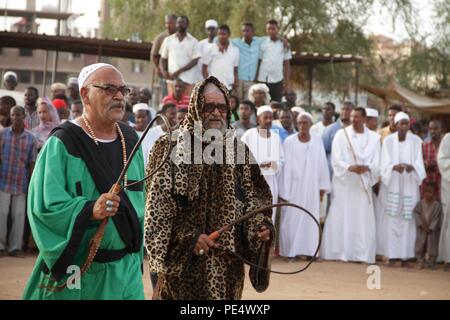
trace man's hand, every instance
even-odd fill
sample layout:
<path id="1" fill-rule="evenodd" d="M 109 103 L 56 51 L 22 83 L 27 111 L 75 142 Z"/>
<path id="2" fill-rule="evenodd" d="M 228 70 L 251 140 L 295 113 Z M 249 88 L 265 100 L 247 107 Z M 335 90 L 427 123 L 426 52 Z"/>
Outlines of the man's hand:
<path id="1" fill-rule="evenodd" d="M 258 231 L 258 239 L 259 237 L 262 241 L 266 241 L 270 240 L 271 236 L 271 230 L 266 227 L 267 226 L 262 226 L 260 229 L 259 233 Z"/>
<path id="2" fill-rule="evenodd" d="M 201 234 L 198 239 L 195 245 L 194 252 L 197 255 L 205 255 L 208 253 L 209 249 L 213 247 L 216 248 L 219 246 L 207 237 L 209 236 L 205 234 Z M 203 252 L 200 251 L 203 250 Z"/>
<path id="3" fill-rule="evenodd" d="M 360 174 L 360 166 L 356 165 L 351 165 L 348 169 L 348 171 L 358 174 Z"/>
<path id="4" fill-rule="evenodd" d="M 394 171 L 396 171 L 401 174 L 404 172 L 405 168 L 406 167 L 402 164 L 397 164 L 399 165 L 395 165 L 393 168 Z"/>
<path id="5" fill-rule="evenodd" d="M 106 193 L 101 195 L 95 203 L 93 208 L 92 219 L 95 220 L 102 220 L 108 217 L 114 216 L 117 212 L 120 204 L 120 197 L 117 195 L 113 193 Z M 108 208 L 111 208 L 110 211 L 107 210 L 108 206 L 106 205 L 107 201 L 112 201 L 112 205 Z"/>
<path id="6" fill-rule="evenodd" d="M 405 168 L 406 168 L 406 172 L 409 173 L 415 170 L 413 166 L 409 164 L 404 164 Z"/>
<path id="7" fill-rule="evenodd" d="M 422 232 L 427 233 L 431 232 L 430 231 L 429 226 L 425 223 L 423 224 L 422 224 L 420 228 L 421 228 Z"/>

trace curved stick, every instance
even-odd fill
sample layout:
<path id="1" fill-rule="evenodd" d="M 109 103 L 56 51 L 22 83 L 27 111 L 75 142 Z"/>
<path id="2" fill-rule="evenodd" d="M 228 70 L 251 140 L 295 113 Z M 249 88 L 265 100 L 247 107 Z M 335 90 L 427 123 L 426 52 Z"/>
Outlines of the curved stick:
<path id="1" fill-rule="evenodd" d="M 292 207 L 301 210 L 301 212 L 306 214 L 311 217 L 317 226 L 319 231 L 318 244 L 314 254 L 312 258 L 306 265 L 306 266 L 298 270 L 290 272 L 286 272 L 278 271 L 263 267 L 256 264 L 248 260 L 234 252 L 227 250 L 226 251 L 230 253 L 245 263 L 250 266 L 256 267 L 262 270 L 277 274 L 290 275 L 297 274 L 306 270 L 313 263 L 319 252 L 321 244 L 321 240 L 322 230 L 319 221 L 313 216 L 311 212 L 300 206 L 292 203 L 287 202 L 283 202 L 264 207 L 253 211 L 243 216 L 218 230 L 211 233 L 208 238 L 213 241 L 220 237 L 223 232 L 228 231 L 234 226 L 247 220 L 260 213 L 269 211 L 274 208 L 283 207 Z"/>

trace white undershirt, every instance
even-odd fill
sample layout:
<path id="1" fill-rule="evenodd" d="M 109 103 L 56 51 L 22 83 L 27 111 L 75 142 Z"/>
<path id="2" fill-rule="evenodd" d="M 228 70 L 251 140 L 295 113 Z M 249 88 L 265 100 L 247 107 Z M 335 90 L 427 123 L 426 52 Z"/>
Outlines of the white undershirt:
<path id="1" fill-rule="evenodd" d="M 87 132 L 86 132 L 84 128 L 75 120 L 71 120 L 70 122 L 76 125 L 81 128 L 82 128 L 83 132 L 87 135 L 92 139 L 95 139 Z M 97 141 L 103 143 L 111 143 L 115 141 L 117 139 L 101 139 L 97 138 Z"/>

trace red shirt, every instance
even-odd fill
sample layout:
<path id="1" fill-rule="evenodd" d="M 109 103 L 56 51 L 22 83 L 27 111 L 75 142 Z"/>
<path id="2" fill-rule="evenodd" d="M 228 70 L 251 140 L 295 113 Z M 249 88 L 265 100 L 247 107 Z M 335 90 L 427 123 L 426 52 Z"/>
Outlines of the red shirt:
<path id="1" fill-rule="evenodd" d="M 183 94 L 180 100 L 176 100 L 173 94 L 171 94 L 163 98 L 162 103 L 165 104 L 171 103 L 175 104 L 177 108 L 188 108 L 190 100 L 190 96 L 186 95 Z"/>
<path id="2" fill-rule="evenodd" d="M 430 140 L 422 144 L 423 157 L 426 170 L 427 176 L 423 183 L 421 187 L 421 191 L 423 192 L 423 187 L 426 183 L 431 182 L 436 183 L 438 192 L 437 195 L 438 201 L 440 198 L 440 193 L 441 175 L 438 168 L 437 163 L 437 154 L 438 150 Z"/>

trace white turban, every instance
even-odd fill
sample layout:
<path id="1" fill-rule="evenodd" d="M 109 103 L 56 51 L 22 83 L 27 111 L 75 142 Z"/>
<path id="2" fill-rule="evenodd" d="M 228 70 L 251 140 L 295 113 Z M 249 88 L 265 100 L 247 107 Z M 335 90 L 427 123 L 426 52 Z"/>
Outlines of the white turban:
<path id="1" fill-rule="evenodd" d="M 313 119 L 312 115 L 308 112 L 304 112 L 306 111 L 299 113 L 298 118 L 302 116 L 304 116 L 308 117 L 311 121 L 312 123 Z"/>
<path id="2" fill-rule="evenodd" d="M 379 113 L 378 110 L 377 110 L 373 108 L 367 108 L 365 109 L 366 111 L 366 115 L 367 117 L 371 117 L 378 118 L 379 117 Z"/>
<path id="3" fill-rule="evenodd" d="M 293 107 L 291 109 L 292 112 L 296 112 L 300 114 L 301 113 L 305 112 L 306 111 L 302 108 L 297 106 Z"/>
<path id="4" fill-rule="evenodd" d="M 259 116 L 263 113 L 265 112 L 269 112 L 273 114 L 272 108 L 268 105 L 266 105 L 259 107 L 257 110 L 257 116 Z"/>
<path id="5" fill-rule="evenodd" d="M 133 111 L 134 113 L 138 111 L 143 110 L 149 112 L 150 112 L 150 109 L 147 104 L 143 103 L 138 103 L 133 106 Z"/>
<path id="6" fill-rule="evenodd" d="M 254 103 L 255 101 L 253 95 L 254 92 L 257 91 L 264 91 L 266 95 L 265 103 L 270 103 L 271 99 L 271 97 L 269 93 L 270 91 L 267 85 L 263 83 L 258 83 L 253 85 L 249 88 L 248 97 L 249 100 Z"/>
<path id="7" fill-rule="evenodd" d="M 395 116 L 394 121 L 396 125 L 399 121 L 404 120 L 410 121 L 410 119 L 408 115 L 404 112 L 398 112 Z"/>
<path id="8" fill-rule="evenodd" d="M 17 81 L 18 77 L 17 74 L 15 72 L 11 71 L 6 71 L 8 72 L 5 72 L 3 79 L 5 80 L 9 77 L 11 76 L 15 78 Z"/>
<path id="9" fill-rule="evenodd" d="M 78 78 L 78 84 L 80 89 L 80 91 L 87 79 L 97 70 L 104 67 L 109 67 L 113 68 L 117 70 L 117 68 L 110 64 L 102 63 L 95 63 L 97 64 L 92 64 L 85 67 L 80 71 Z"/>

